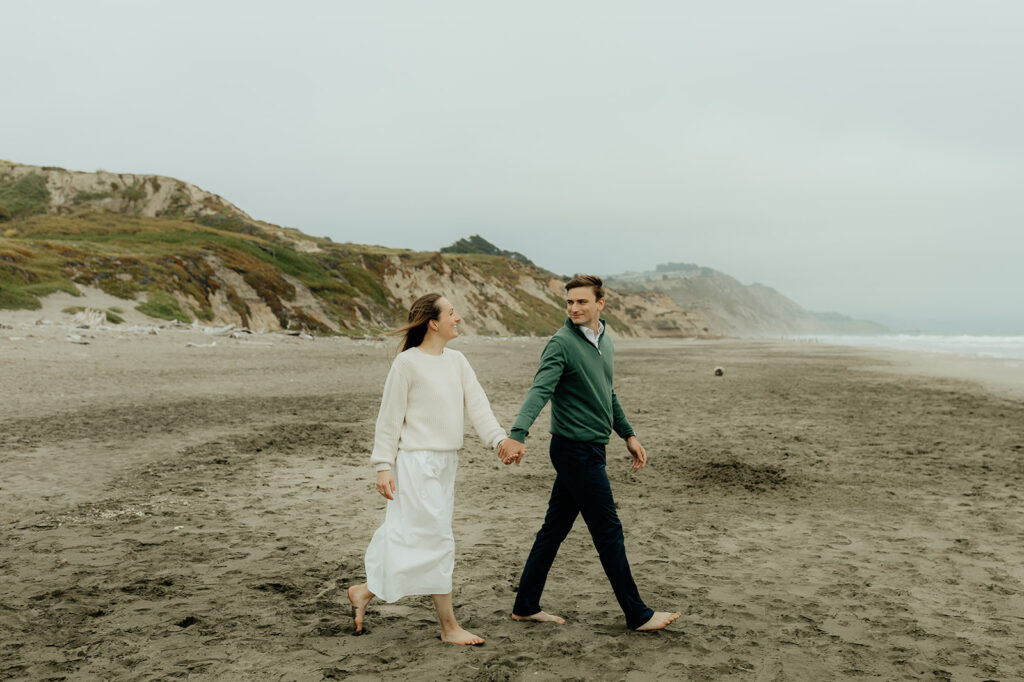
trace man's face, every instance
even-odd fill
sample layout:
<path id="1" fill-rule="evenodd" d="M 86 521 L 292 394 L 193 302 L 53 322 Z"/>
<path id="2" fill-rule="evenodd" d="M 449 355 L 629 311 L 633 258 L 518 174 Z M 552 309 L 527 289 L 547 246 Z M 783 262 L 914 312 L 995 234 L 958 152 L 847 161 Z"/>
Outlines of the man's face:
<path id="1" fill-rule="evenodd" d="M 605 305 L 605 298 L 596 299 L 593 287 L 586 286 L 569 289 L 566 293 L 567 307 L 567 313 L 574 324 L 586 326 L 593 328 L 598 325 L 599 316 Z"/>

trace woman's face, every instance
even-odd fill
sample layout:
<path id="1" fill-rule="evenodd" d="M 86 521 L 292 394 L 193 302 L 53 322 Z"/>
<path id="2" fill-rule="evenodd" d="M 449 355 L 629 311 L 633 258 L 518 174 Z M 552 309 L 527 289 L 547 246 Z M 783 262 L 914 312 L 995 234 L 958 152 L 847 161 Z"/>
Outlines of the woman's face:
<path id="1" fill-rule="evenodd" d="M 450 302 L 442 296 L 437 302 L 440 313 L 437 323 L 437 332 L 446 342 L 458 337 L 457 323 L 461 321 L 461 317 L 458 316 Z"/>

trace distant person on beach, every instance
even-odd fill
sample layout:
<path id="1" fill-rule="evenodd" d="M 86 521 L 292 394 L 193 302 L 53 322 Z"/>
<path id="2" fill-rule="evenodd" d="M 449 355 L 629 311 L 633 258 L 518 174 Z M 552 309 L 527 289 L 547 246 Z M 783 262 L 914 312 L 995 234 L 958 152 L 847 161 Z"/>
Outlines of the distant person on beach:
<path id="1" fill-rule="evenodd" d="M 554 334 L 544 348 L 536 375 L 512 428 L 510 437 L 499 445 L 499 455 L 504 463 L 520 462 L 526 450 L 524 445 L 529 429 L 546 403 L 551 400 L 550 456 L 556 475 L 546 515 L 527 559 L 512 612 L 513 620 L 564 623 L 564 619 L 541 610 L 540 598 L 557 551 L 571 529 L 578 515 L 582 514 L 599 554 L 600 560 L 630 629 L 641 631 L 661 630 L 682 614 L 655 611 L 642 602 L 626 556 L 622 526 L 618 518 L 606 469 L 605 447 L 612 431 L 625 440 L 635 470 L 646 466 L 647 455 L 625 415 L 613 388 L 614 348 L 600 315 L 605 305 L 603 281 L 595 275 L 578 275 L 565 285 L 568 317 L 563 327 Z"/>
<path id="2" fill-rule="evenodd" d="M 416 300 L 409 311 L 408 324 L 396 332 L 405 334 L 401 349 L 387 376 L 377 422 L 371 462 L 377 470 L 376 490 L 388 500 L 385 520 L 373 536 L 364 556 L 367 582 L 348 588 L 356 634 L 361 634 L 367 606 L 374 596 L 391 603 L 407 595 L 431 594 L 440 622 L 442 642 L 463 645 L 481 645 L 486 640 L 461 628 L 455 619 L 452 597 L 452 577 L 454 566 L 454 544 L 452 520 L 458 451 L 463 444 L 465 420 L 469 417 L 482 441 L 496 448 L 506 437 L 472 368 L 462 353 L 446 348 L 447 343 L 458 336 L 457 323 L 461 321 L 450 302 L 438 294 L 428 294 Z"/>

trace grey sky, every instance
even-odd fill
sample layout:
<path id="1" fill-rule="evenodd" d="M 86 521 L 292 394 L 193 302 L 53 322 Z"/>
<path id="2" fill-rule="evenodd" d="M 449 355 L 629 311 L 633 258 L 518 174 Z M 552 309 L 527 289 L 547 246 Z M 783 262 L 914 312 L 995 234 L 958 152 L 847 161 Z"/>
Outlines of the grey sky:
<path id="1" fill-rule="evenodd" d="M 1024 4 L 983 0 L 743 2 L 485 2 L 41 2 L 2 3 L 0 158 L 43 165 L 171 175 L 219 193 L 256 217 L 338 240 L 433 250 L 473 232 L 559 273 L 639 271 L 667 261 L 694 262 L 773 287 L 806 307 L 941 331 L 1024 332 L 1024 224 L 1024 90 Z"/>

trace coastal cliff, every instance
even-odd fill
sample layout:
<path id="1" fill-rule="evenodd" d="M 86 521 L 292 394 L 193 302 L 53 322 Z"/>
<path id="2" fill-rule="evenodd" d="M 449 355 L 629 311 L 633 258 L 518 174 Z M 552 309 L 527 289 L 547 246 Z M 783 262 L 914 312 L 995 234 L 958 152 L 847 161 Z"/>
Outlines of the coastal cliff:
<path id="1" fill-rule="evenodd" d="M 518 254 L 505 254 L 477 236 L 466 241 L 474 252 L 419 252 L 368 245 L 336 242 L 254 219 L 231 202 L 188 183 L 165 176 L 74 171 L 0 161 L 0 309 L 39 308 L 41 297 L 60 291 L 76 296 L 95 288 L 154 318 L 184 322 L 229 323 L 257 330 L 288 329 L 354 335 L 374 334 L 401 324 L 410 301 L 426 291 L 441 291 L 462 311 L 464 334 L 545 335 L 564 321 L 563 278 L 535 266 Z M 634 336 L 712 337 L 719 335 L 699 313 L 681 307 L 662 291 L 611 292 L 606 313 L 610 325 L 619 335 Z M 108 319 L 117 320 L 117 312 L 108 310 Z"/>
<path id="2" fill-rule="evenodd" d="M 564 321 L 563 277 L 534 265 L 524 254 L 502 250 L 476 234 L 432 253 L 334 241 L 261 221 L 220 196 L 183 181 L 159 175 L 75 171 L 0 161 L 0 309 L 37 308 L 41 297 L 60 290 L 76 296 L 94 286 L 144 314 L 159 319 L 351 335 L 374 334 L 401 324 L 409 303 L 425 291 L 443 292 L 462 312 L 465 333 L 497 335 L 545 335 Z M 612 328 L 621 335 L 652 337 L 774 336 L 796 334 L 848 334 L 885 332 L 884 326 L 831 313 L 811 313 L 766 285 L 744 285 L 725 273 L 691 264 L 669 262 L 653 271 L 606 276 L 609 293 L 606 315 Z"/>
<path id="3" fill-rule="evenodd" d="M 654 271 L 626 273 L 608 278 L 608 283 L 620 291 L 637 292 L 662 292 L 681 308 L 700 316 L 713 329 L 722 335 L 748 337 L 818 334 L 883 334 L 888 330 L 882 325 L 870 321 L 858 320 L 836 313 L 821 313 L 809 311 L 770 287 L 760 284 L 745 285 L 729 275 L 710 268 L 688 263 L 667 263 L 658 266 Z"/>

